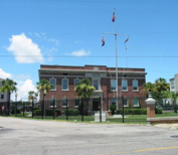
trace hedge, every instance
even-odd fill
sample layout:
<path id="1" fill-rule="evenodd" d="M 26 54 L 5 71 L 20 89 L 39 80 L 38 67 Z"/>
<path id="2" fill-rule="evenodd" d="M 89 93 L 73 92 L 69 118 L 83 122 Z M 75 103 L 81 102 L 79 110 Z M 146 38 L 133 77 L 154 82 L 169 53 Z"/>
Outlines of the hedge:
<path id="1" fill-rule="evenodd" d="M 75 109 L 68 109 L 66 113 L 66 109 L 65 112 L 65 116 L 67 114 L 69 116 L 75 116 L 79 115 L 79 110 Z"/>
<path id="2" fill-rule="evenodd" d="M 16 109 L 16 113 L 19 114 L 21 113 L 20 109 Z M 12 108 L 11 114 L 15 114 L 15 110 L 13 109 Z"/>
<path id="3" fill-rule="evenodd" d="M 124 109 L 124 114 L 127 115 L 138 115 L 147 114 L 147 109 L 145 108 L 141 108 L 143 109 Z M 122 114 L 122 109 L 118 110 L 117 109 L 117 114 Z"/>
<path id="4" fill-rule="evenodd" d="M 35 110 L 33 112 L 35 117 L 36 116 L 41 116 L 42 115 L 42 111 L 40 110 Z M 46 116 L 53 116 L 53 110 L 46 110 Z M 61 111 L 59 110 L 55 110 L 55 114 L 56 112 L 59 117 L 61 115 Z"/>
<path id="5" fill-rule="evenodd" d="M 155 111 L 156 114 L 162 114 L 163 113 L 161 108 L 156 108 Z"/>

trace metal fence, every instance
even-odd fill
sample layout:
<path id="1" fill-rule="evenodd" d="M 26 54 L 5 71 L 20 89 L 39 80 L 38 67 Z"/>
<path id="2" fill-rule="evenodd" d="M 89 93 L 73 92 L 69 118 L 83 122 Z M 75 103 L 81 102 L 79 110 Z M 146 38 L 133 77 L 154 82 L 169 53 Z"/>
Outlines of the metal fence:
<path id="1" fill-rule="evenodd" d="M 53 99 L 48 101 L 43 101 L 36 103 L 27 101 L 19 102 L 14 102 L 10 104 L 8 109 L 8 103 L 0 103 L 0 115 L 6 116 L 11 115 L 18 117 L 23 117 L 37 119 L 52 119 L 61 120 L 76 121 L 74 122 L 80 121 L 82 122 L 87 121 L 110 122 L 126 123 L 141 122 L 147 122 L 147 115 L 146 104 L 145 102 L 146 98 L 140 97 L 123 97 L 118 99 L 112 98 L 105 98 L 103 99 L 99 98 L 83 100 L 79 99 L 69 100 L 66 99 L 58 100 Z M 117 109 L 116 103 L 120 104 Z M 172 112 L 174 107 L 172 106 Z"/>

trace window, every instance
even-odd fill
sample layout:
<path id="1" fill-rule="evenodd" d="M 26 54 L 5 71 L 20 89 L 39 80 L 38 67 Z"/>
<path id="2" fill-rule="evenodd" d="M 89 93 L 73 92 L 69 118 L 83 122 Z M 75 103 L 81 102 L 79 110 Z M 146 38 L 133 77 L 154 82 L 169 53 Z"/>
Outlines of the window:
<path id="1" fill-rule="evenodd" d="M 78 99 L 75 99 L 75 107 L 78 107 L 80 104 L 80 99 L 76 98 Z"/>
<path id="2" fill-rule="evenodd" d="M 116 80 L 111 80 L 111 91 L 116 91 Z"/>
<path id="3" fill-rule="evenodd" d="M 62 98 L 62 107 L 64 107 L 68 106 L 68 99 L 64 98 L 63 100 Z"/>
<path id="4" fill-rule="evenodd" d="M 95 90 L 99 90 L 99 80 L 95 80 L 97 79 L 93 80 L 93 85 L 95 88 Z"/>
<path id="5" fill-rule="evenodd" d="M 169 81 L 171 82 L 171 89 L 174 89 L 174 80 Z"/>
<path id="6" fill-rule="evenodd" d="M 138 80 L 133 80 L 132 83 L 133 87 L 133 91 L 137 91 L 138 89 Z"/>
<path id="7" fill-rule="evenodd" d="M 127 80 L 122 80 L 122 89 L 123 91 L 127 91 L 128 89 L 128 87 Z"/>
<path id="8" fill-rule="evenodd" d="M 116 105 L 116 98 L 112 98 L 111 101 L 111 105 Z"/>
<path id="9" fill-rule="evenodd" d="M 69 82 L 68 79 L 62 79 L 62 90 L 65 91 L 69 90 L 68 86 Z"/>
<path id="10" fill-rule="evenodd" d="M 133 105 L 134 107 L 138 107 L 139 105 L 139 100 L 136 98 L 134 98 L 133 101 Z"/>
<path id="11" fill-rule="evenodd" d="M 81 80 L 77 78 L 78 79 L 74 79 L 74 86 L 76 86 Z"/>
<path id="12" fill-rule="evenodd" d="M 1 99 L 4 99 L 4 94 L 1 94 Z"/>
<path id="13" fill-rule="evenodd" d="M 53 107 L 53 103 L 56 108 L 56 99 L 54 98 L 50 98 L 49 102 L 49 106 L 52 107 Z"/>
<path id="14" fill-rule="evenodd" d="M 123 99 L 124 107 L 128 107 L 128 102 L 127 98 L 125 98 Z"/>
<path id="15" fill-rule="evenodd" d="M 50 78 L 49 81 L 50 85 L 52 85 L 51 91 L 52 90 L 56 90 L 56 79 L 54 78 Z"/>

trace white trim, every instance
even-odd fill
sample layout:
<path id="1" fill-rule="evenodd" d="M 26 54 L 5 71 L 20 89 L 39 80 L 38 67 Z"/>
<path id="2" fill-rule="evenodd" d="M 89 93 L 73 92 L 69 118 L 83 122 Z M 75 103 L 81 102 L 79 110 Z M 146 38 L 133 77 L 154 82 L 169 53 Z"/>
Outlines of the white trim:
<path id="1" fill-rule="evenodd" d="M 63 91 L 69 91 L 69 79 L 67 78 L 62 78 L 62 84 L 61 82 L 62 90 Z M 63 80 L 67 80 L 67 89 L 63 89 Z"/>

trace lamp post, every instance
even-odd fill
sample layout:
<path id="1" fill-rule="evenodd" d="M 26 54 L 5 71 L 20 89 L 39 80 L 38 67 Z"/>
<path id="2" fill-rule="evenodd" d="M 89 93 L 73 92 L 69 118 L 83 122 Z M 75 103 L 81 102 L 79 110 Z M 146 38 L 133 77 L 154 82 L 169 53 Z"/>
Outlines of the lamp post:
<path id="1" fill-rule="evenodd" d="M 17 95 L 18 95 L 16 91 L 15 96 L 15 118 L 17 115 Z"/>
<path id="2" fill-rule="evenodd" d="M 44 116 L 44 120 L 45 118 L 45 98 L 47 93 L 46 89 L 44 89 L 43 94 L 43 106 Z"/>

